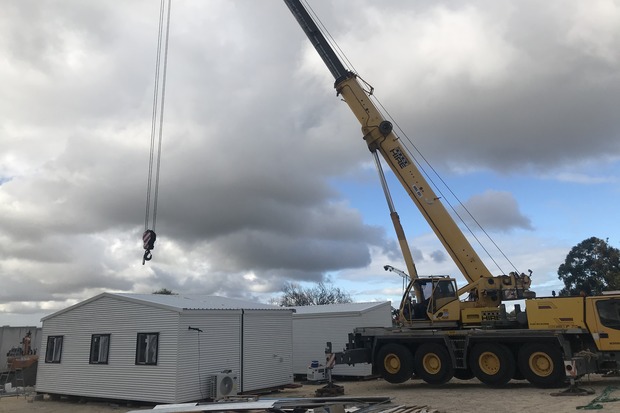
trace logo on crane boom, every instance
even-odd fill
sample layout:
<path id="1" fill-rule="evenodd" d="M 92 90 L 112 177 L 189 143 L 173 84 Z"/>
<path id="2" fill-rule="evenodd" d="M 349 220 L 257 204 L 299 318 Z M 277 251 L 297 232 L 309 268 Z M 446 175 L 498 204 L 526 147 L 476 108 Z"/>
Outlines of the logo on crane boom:
<path id="1" fill-rule="evenodd" d="M 410 164 L 409 160 L 407 158 L 399 148 L 395 148 L 390 150 L 390 152 L 392 156 L 400 168 L 402 169 L 406 167 Z"/>

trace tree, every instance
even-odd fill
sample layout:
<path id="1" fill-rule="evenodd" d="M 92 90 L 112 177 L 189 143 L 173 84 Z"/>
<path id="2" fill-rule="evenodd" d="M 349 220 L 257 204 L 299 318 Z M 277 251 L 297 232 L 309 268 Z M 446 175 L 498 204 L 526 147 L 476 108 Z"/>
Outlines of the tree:
<path id="1" fill-rule="evenodd" d="M 166 288 L 162 288 L 160 289 L 155 291 L 151 294 L 171 295 L 178 295 L 178 294 L 173 292 L 173 291 Z"/>
<path id="2" fill-rule="evenodd" d="M 339 288 L 331 286 L 326 286 L 323 282 L 319 282 L 315 287 L 305 289 L 298 284 L 289 282 L 285 284 L 282 290 L 283 294 L 281 297 L 274 300 L 276 304 L 284 307 L 317 305 L 341 303 L 350 303 L 352 300 L 349 294 Z"/>
<path id="3" fill-rule="evenodd" d="M 565 287 L 560 291 L 559 296 L 578 295 L 582 292 L 589 295 L 597 295 L 606 290 L 620 289 L 620 250 L 609 245 L 607 240 L 592 237 L 583 241 L 571 249 L 566 258 L 565 262 L 558 267 L 558 278 L 564 282 Z"/>

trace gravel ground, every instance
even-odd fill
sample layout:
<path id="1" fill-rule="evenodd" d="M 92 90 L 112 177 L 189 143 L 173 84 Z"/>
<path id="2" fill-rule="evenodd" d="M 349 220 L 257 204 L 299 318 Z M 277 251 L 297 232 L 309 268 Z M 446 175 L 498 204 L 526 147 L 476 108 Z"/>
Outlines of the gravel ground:
<path id="1" fill-rule="evenodd" d="M 620 412 L 620 377 L 606 378 L 594 374 L 580 383 L 579 388 L 595 390 L 595 394 L 584 396 L 551 396 L 564 389 L 552 390 L 536 388 L 524 381 L 512 381 L 504 388 L 491 388 L 475 380 L 463 381 L 455 379 L 444 385 L 437 387 L 431 386 L 419 380 L 411 380 L 403 384 L 393 385 L 379 379 L 361 381 L 337 382 L 344 387 L 345 396 L 378 396 L 391 397 L 393 405 L 420 406 L 427 406 L 429 411 L 436 411 L 444 413 L 469 412 L 481 413 L 492 412 L 576 412 L 578 406 L 586 406 L 606 391 L 613 391 L 608 398 L 615 398 L 619 400 L 601 403 L 602 412 Z M 99 413 L 110 412 L 125 413 L 132 410 L 142 409 L 150 410 L 153 406 L 140 406 L 135 404 L 87 401 L 78 402 L 56 401 L 33 393 L 29 396 L 20 395 L 0 398 L 0 412 L 23 413 L 29 412 L 56 413 L 66 412 L 75 413 Z M 265 398 L 313 397 L 315 391 L 323 385 L 303 384 L 300 388 L 287 389 L 266 395 Z"/>

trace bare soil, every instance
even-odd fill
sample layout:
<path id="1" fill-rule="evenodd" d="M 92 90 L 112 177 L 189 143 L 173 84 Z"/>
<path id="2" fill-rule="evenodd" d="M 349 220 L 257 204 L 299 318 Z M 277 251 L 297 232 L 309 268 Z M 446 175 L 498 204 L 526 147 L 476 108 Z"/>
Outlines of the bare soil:
<path id="1" fill-rule="evenodd" d="M 552 396 L 565 389 L 538 389 L 523 381 L 511 381 L 507 386 L 500 388 L 491 388 L 475 380 L 462 381 L 455 379 L 444 385 L 435 387 L 418 380 L 412 380 L 398 385 L 390 384 L 380 379 L 360 381 L 337 382 L 344 387 L 345 396 L 354 397 L 382 396 L 392 398 L 392 405 L 419 406 L 427 406 L 428 411 L 435 411 L 444 413 L 469 412 L 481 413 L 494 412 L 576 412 L 578 406 L 592 405 L 596 398 L 608 393 L 607 399 L 618 399 L 618 401 L 600 402 L 601 411 L 620 412 L 620 377 L 605 377 L 594 375 L 579 382 L 578 388 L 593 390 L 596 394 L 580 396 Z M 154 406 L 142 406 L 120 402 L 83 400 L 79 401 L 55 401 L 33 393 L 27 396 L 22 395 L 0 398 L 0 413 L 21 413 L 30 412 L 53 413 L 103 413 L 110 412 L 125 413 L 132 410 L 142 409 L 149 410 Z M 324 385 L 304 384 L 300 388 L 287 389 L 268 394 L 264 398 L 314 397 L 316 390 Z"/>

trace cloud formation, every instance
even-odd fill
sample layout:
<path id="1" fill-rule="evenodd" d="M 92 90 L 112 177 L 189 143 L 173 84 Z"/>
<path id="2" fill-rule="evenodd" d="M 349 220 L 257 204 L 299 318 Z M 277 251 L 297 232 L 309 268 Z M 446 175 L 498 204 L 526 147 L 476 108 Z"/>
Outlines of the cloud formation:
<path id="1" fill-rule="evenodd" d="M 25 0 L 6 4 L 0 19 L 0 75 L 3 79 L 0 103 L 0 275 L 5 287 L 0 294 L 0 310 L 4 315 L 48 313 L 103 291 L 149 292 L 162 288 L 260 300 L 277 292 L 285 281 L 317 281 L 354 271 L 379 279 L 383 260 L 401 258 L 390 227 L 368 223 L 367 216 L 332 184 L 336 179 L 360 175 L 369 158 L 354 118 L 335 96 L 329 74 L 282 2 L 173 2 L 156 243 L 152 262 L 140 265 L 151 119 L 158 6 L 149 1 L 115 2 L 69 0 L 55 4 Z M 564 173 L 573 164 L 587 162 L 615 164 L 620 154 L 620 92 L 620 8 L 615 2 L 601 0 L 585 5 L 578 2 L 392 2 L 381 6 L 369 1 L 317 3 L 315 9 L 365 79 L 370 81 L 409 137 L 440 168 L 455 174 L 482 169 L 499 175 L 534 172 L 565 179 L 582 180 L 580 172 Z M 491 230 L 537 229 L 509 192 L 490 191 L 473 194 L 465 205 Z M 443 265 L 446 256 L 433 245 L 419 244 L 414 249 L 415 257 Z"/>

